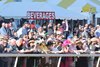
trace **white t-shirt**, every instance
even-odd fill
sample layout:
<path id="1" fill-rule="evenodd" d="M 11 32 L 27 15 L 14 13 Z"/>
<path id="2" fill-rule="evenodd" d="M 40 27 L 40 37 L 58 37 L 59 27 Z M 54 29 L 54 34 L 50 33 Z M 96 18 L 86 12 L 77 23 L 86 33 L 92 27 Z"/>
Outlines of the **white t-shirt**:
<path id="1" fill-rule="evenodd" d="M 17 31 L 17 35 L 19 38 L 22 33 L 22 28 L 21 28 Z"/>

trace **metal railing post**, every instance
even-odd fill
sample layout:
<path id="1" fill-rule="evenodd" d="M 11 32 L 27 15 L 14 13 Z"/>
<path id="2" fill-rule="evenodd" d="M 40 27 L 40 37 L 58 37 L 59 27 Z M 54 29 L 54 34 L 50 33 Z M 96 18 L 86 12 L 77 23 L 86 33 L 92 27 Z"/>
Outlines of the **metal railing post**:
<path id="1" fill-rule="evenodd" d="M 15 60 L 14 67 L 17 67 L 18 59 L 18 55 Z"/>

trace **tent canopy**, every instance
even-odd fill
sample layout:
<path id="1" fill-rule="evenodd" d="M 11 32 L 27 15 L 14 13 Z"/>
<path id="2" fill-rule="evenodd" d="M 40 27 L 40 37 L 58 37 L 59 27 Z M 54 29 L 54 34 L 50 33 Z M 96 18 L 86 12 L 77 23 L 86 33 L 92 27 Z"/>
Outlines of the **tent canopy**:
<path id="1" fill-rule="evenodd" d="M 88 12 L 95 13 L 96 12 L 96 8 L 93 6 L 87 3 L 82 9 L 83 12 Z"/>
<path id="2" fill-rule="evenodd" d="M 96 16 L 96 18 L 100 18 L 100 13 L 97 13 Z"/>
<path id="3" fill-rule="evenodd" d="M 5 4 L 11 2 L 15 1 L 13 0 L 6 0 Z"/>
<path id="4" fill-rule="evenodd" d="M 12 2 L 10 3 L 4 5 L 6 6 L 3 7 L 1 12 L 0 13 L 1 16 L 10 17 L 14 17 L 18 18 L 22 17 L 26 17 L 27 10 L 28 11 L 54 11 L 56 15 L 56 18 L 60 18 L 58 19 L 62 18 L 65 19 L 63 18 L 72 19 L 88 19 L 86 17 L 79 13 L 73 12 L 69 10 L 65 10 L 65 9 L 55 5 L 51 5 L 47 3 L 41 2 L 43 3 L 35 2 L 28 2 L 30 3 L 26 2 L 28 3 L 24 2 Z"/>

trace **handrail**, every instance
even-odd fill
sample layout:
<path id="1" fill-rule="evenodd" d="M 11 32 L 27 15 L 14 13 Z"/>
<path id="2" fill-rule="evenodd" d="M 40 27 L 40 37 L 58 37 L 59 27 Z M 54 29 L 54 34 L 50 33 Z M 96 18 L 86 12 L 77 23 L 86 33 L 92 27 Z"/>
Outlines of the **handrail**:
<path id="1" fill-rule="evenodd" d="M 0 54 L 0 57 L 16 57 L 16 58 L 15 62 L 14 67 L 17 67 L 18 59 L 20 57 L 59 57 L 59 61 L 58 62 L 57 67 L 61 67 L 59 66 L 60 64 L 62 56 L 63 57 L 99 57 L 98 61 L 96 65 L 96 67 L 99 67 L 100 57 L 100 53 L 98 54 L 13 54 L 9 53 L 11 54 L 7 54 L 3 53 L 5 54 Z"/>
<path id="2" fill-rule="evenodd" d="M 100 54 L 0 54 L 0 57 L 100 57 Z"/>

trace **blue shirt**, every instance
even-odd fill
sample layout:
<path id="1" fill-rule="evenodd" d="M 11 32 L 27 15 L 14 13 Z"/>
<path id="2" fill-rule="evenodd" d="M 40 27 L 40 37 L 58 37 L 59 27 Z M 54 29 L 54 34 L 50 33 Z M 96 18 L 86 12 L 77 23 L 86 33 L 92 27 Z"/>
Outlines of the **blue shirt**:
<path id="1" fill-rule="evenodd" d="M 7 34 L 6 28 L 2 27 L 0 29 L 0 33 L 2 36 L 6 36 Z"/>
<path id="2" fill-rule="evenodd" d="M 95 32 L 95 37 L 100 37 L 100 29 L 97 29 Z"/>

